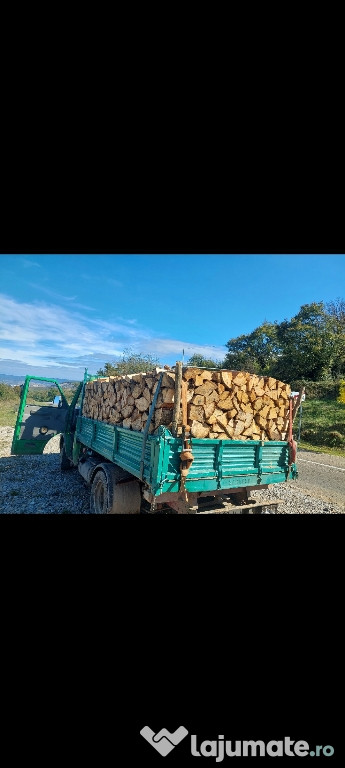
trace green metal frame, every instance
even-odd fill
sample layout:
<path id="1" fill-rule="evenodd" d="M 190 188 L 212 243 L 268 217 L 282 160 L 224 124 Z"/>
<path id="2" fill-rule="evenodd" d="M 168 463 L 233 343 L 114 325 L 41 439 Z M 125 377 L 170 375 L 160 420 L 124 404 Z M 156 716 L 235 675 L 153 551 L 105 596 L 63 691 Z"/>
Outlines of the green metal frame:
<path id="1" fill-rule="evenodd" d="M 62 398 L 66 411 L 66 419 L 62 430 L 66 453 L 68 457 L 74 464 L 78 463 L 79 455 L 82 447 L 75 439 L 75 408 L 82 390 L 81 407 L 82 412 L 84 392 L 86 382 L 99 378 L 87 373 L 87 369 L 85 369 L 84 379 L 79 385 L 73 397 L 71 404 L 69 405 L 62 389 L 57 380 L 52 378 L 32 376 L 26 376 L 21 395 L 12 444 L 11 450 L 11 454 L 30 455 L 34 453 L 43 453 L 44 448 L 51 438 L 51 436 L 44 440 L 35 441 L 34 447 L 32 440 L 26 440 L 20 437 L 20 432 L 22 425 L 22 420 L 27 403 L 27 399 L 30 383 L 33 380 L 51 383 L 57 386 Z"/>
<path id="2" fill-rule="evenodd" d="M 30 455 L 33 453 L 31 444 L 27 445 L 25 440 L 19 438 L 25 408 L 30 384 L 32 380 L 48 382 L 56 385 L 61 395 L 64 404 L 66 408 L 69 408 L 68 402 L 60 385 L 55 379 L 51 378 L 32 376 L 26 376 L 24 384 L 17 416 L 11 450 L 12 454 Z M 51 436 L 46 440 L 40 440 L 35 446 L 35 453 L 43 453 L 44 448 Z"/>
<path id="3" fill-rule="evenodd" d="M 186 479 L 185 486 L 188 492 L 203 492 L 223 489 L 271 484 L 297 478 L 297 468 L 295 464 L 289 465 L 289 446 L 287 442 L 279 441 L 241 441 L 214 439 L 192 439 L 191 444 L 194 460 Z M 167 492 L 180 492 L 180 455 L 182 448 L 182 440 L 172 436 L 169 430 L 161 426 L 155 435 L 148 435 L 144 445 L 144 433 L 135 431 L 100 421 L 78 416 L 75 439 L 80 445 L 118 465 L 146 483 L 153 495 L 158 496 Z"/>

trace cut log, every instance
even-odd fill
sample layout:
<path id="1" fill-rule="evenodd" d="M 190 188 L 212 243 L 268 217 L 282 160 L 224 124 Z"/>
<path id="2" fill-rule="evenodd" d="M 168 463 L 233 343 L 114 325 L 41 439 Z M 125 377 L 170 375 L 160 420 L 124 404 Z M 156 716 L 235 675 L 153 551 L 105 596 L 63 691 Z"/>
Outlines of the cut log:
<path id="1" fill-rule="evenodd" d="M 122 408 L 122 414 L 124 417 L 126 421 L 128 418 L 132 413 L 134 409 L 134 405 L 127 405 Z"/>
<path id="2" fill-rule="evenodd" d="M 149 403 L 146 399 L 147 398 L 143 397 L 143 396 L 135 400 L 135 405 L 139 412 L 143 412 L 149 407 Z"/>
<path id="3" fill-rule="evenodd" d="M 161 387 L 164 388 L 164 387 L 171 388 L 174 390 L 175 380 L 175 376 L 171 374 L 165 373 L 164 373 L 162 378 Z"/>
<path id="4" fill-rule="evenodd" d="M 262 418 L 258 413 L 255 417 L 255 420 L 257 424 L 261 429 L 265 430 L 267 423 L 266 419 Z"/>
<path id="5" fill-rule="evenodd" d="M 199 369 L 191 368 L 183 369 L 183 370 L 183 376 L 184 380 L 188 381 L 191 379 L 195 379 L 199 372 Z"/>
<path id="6" fill-rule="evenodd" d="M 209 402 L 213 402 L 217 403 L 219 400 L 219 395 L 217 391 L 216 390 L 212 390 L 207 397 L 207 401 Z"/>
<path id="7" fill-rule="evenodd" d="M 223 415 L 223 412 L 219 409 L 215 408 L 215 409 L 212 415 L 211 415 L 206 419 L 208 424 L 213 425 L 217 423 L 218 416 L 219 417 Z"/>
<path id="8" fill-rule="evenodd" d="M 201 422 L 203 422 L 204 416 L 204 411 L 202 406 L 189 405 L 187 408 L 188 418 L 191 420 L 195 420 Z M 188 412 L 189 409 L 189 414 Z"/>
<path id="9" fill-rule="evenodd" d="M 223 430 L 225 433 L 230 439 L 233 438 L 235 432 L 234 428 L 224 423 L 225 424 L 218 422 L 223 428 Z"/>
<path id="10" fill-rule="evenodd" d="M 202 377 L 204 382 L 213 380 L 212 379 L 212 371 L 208 370 L 204 370 L 200 372 L 200 376 Z"/>
<path id="11" fill-rule="evenodd" d="M 222 425 L 217 422 L 213 424 L 211 428 L 213 432 L 217 433 L 225 431 L 224 430 L 224 426 Z"/>
<path id="12" fill-rule="evenodd" d="M 204 408 L 205 418 L 207 422 L 210 415 L 211 416 L 214 412 L 216 407 L 214 402 L 211 402 L 204 405 Z"/>
<path id="13" fill-rule="evenodd" d="M 166 388 L 162 388 L 161 392 L 162 396 L 162 401 L 165 403 L 172 403 L 174 400 L 174 388 L 168 388 L 164 387 Z M 143 396 L 145 396 L 145 392 L 144 390 Z M 150 400 L 150 392 L 149 394 L 149 402 Z"/>
<path id="14" fill-rule="evenodd" d="M 232 372 L 228 371 L 221 371 L 220 374 L 222 385 L 224 385 L 227 389 L 231 389 L 233 380 L 233 377 Z"/>
<path id="15" fill-rule="evenodd" d="M 206 397 L 203 395 L 195 395 L 192 401 L 193 405 L 204 405 L 206 401 Z"/>
<path id="16" fill-rule="evenodd" d="M 228 420 L 226 414 L 223 412 L 221 412 L 221 415 L 217 416 L 217 423 L 224 427 L 227 426 L 228 422 Z"/>
<path id="17" fill-rule="evenodd" d="M 234 439 L 236 439 L 236 436 L 240 435 L 245 429 L 245 425 L 244 422 L 240 421 L 239 420 L 236 424 L 234 431 Z"/>
<path id="18" fill-rule="evenodd" d="M 232 408 L 233 402 L 233 401 L 231 397 L 227 397 L 226 399 L 219 399 L 218 404 L 218 408 L 223 409 L 221 410 L 227 411 Z"/>
<path id="19" fill-rule="evenodd" d="M 211 392 L 216 390 L 216 385 L 213 381 L 208 381 L 195 388 L 195 395 L 201 394 L 200 395 L 208 396 Z"/>
<path id="20" fill-rule="evenodd" d="M 204 427 L 200 422 L 193 420 L 191 426 L 191 435 L 196 438 L 205 438 L 208 436 L 209 432 L 210 431 L 208 427 Z"/>
<path id="21" fill-rule="evenodd" d="M 246 381 L 246 374 L 244 373 L 239 372 L 233 379 L 233 383 L 242 386 Z"/>

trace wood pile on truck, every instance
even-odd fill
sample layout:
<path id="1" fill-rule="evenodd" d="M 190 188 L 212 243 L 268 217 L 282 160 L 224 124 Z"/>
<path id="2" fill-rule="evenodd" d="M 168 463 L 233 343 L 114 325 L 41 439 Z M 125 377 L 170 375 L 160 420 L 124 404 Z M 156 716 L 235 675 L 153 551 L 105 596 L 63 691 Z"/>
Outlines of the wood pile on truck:
<path id="1" fill-rule="evenodd" d="M 182 434 L 182 424 L 186 426 L 192 437 L 199 438 L 245 440 L 286 440 L 289 416 L 289 399 L 291 391 L 289 385 L 270 377 L 264 377 L 241 371 L 219 370 L 183 367 L 179 411 L 177 415 L 177 434 Z M 153 414 L 148 431 L 153 434 L 161 424 L 171 430 L 176 392 L 174 369 L 155 368 L 152 372 L 100 378 L 86 383 L 83 404 L 83 416 L 137 431 L 143 432 L 161 375 L 162 379 Z"/>

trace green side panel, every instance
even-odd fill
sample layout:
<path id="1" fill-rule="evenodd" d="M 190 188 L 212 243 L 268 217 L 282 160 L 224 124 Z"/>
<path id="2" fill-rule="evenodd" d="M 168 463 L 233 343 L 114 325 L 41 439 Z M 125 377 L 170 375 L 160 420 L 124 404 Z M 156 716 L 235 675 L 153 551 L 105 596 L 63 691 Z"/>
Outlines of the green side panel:
<path id="1" fill-rule="evenodd" d="M 288 460 L 289 456 L 287 443 L 275 441 L 262 443 L 258 441 L 204 440 L 191 439 L 194 460 L 186 480 L 186 490 L 192 492 L 202 492 L 214 490 L 272 483 L 277 482 L 285 482 L 289 475 L 293 478 L 295 470 L 294 464 L 289 474 Z M 181 449 L 181 441 L 172 439 L 167 441 L 169 450 L 168 469 L 165 477 L 161 477 L 160 489 L 158 493 L 179 491 L 179 453 Z"/>
<path id="2" fill-rule="evenodd" d="M 191 439 L 194 460 L 186 481 L 186 490 L 192 492 L 201 492 L 281 482 L 297 477 L 296 465 L 288 466 L 289 451 L 287 442 L 213 440 L 207 439 L 201 440 Z M 77 421 L 77 439 L 83 444 L 131 473 L 139 479 L 144 437 L 143 432 L 137 432 L 80 416 Z M 180 488 L 180 453 L 182 449 L 182 438 L 173 438 L 168 430 L 161 428 L 158 435 L 148 435 L 145 448 L 143 478 L 149 485 L 152 493 L 157 496 L 166 492 L 178 492 Z"/>
<path id="3" fill-rule="evenodd" d="M 79 416 L 76 433 L 79 441 L 104 457 L 130 472 L 136 477 L 140 477 L 140 468 L 144 436 L 142 432 L 137 432 L 113 425 Z M 151 485 L 154 479 L 160 445 L 160 438 L 149 435 L 145 446 L 143 478 Z"/>

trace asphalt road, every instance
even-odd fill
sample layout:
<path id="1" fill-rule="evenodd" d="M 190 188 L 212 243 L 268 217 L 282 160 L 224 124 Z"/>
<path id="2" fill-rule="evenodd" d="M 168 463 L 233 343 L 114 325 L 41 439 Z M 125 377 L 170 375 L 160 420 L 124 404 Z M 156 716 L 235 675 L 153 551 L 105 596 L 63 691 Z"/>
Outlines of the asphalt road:
<path id="1" fill-rule="evenodd" d="M 340 505 L 345 506 L 345 458 L 324 453 L 314 453 L 310 451 L 299 449 L 297 455 L 297 463 L 299 475 L 298 479 L 295 483 L 296 487 L 306 491 L 311 495 Z"/>

